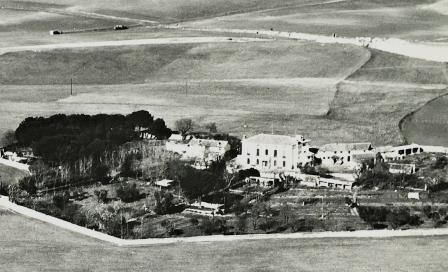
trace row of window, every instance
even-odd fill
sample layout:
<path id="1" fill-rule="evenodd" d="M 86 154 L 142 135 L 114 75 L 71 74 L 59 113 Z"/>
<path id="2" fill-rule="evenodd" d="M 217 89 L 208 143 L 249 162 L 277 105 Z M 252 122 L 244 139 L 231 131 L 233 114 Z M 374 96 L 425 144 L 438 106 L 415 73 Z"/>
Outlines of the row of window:
<path id="1" fill-rule="evenodd" d="M 273 152 L 274 157 L 277 157 L 278 152 L 279 151 L 275 150 Z M 256 152 L 256 156 L 260 156 L 260 149 L 257 149 Z M 265 155 L 269 155 L 269 150 L 267 149 L 265 149 Z"/>
<path id="2" fill-rule="evenodd" d="M 247 158 L 247 164 L 250 165 L 251 163 L 250 158 Z M 273 162 L 274 167 L 277 166 L 277 162 L 275 159 Z M 286 161 L 283 161 L 282 165 L 284 166 L 282 167 L 286 167 Z M 256 159 L 256 164 L 259 165 L 260 163 L 259 159 Z M 266 162 L 262 164 L 264 165 L 262 166 L 267 166 L 267 162 Z"/>
<path id="3" fill-rule="evenodd" d="M 322 159 L 325 159 L 323 160 L 328 159 L 333 159 L 333 157 L 322 157 Z M 347 158 L 348 163 L 349 161 L 350 163 L 350 159 L 351 159 L 349 155 Z M 344 157 L 343 157 L 339 159 L 344 159 Z"/>

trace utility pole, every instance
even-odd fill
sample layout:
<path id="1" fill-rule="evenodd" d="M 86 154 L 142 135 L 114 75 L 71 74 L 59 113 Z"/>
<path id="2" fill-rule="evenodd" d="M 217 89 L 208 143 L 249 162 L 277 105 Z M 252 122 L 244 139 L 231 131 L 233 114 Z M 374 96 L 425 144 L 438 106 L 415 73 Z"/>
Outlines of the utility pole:
<path id="1" fill-rule="evenodd" d="M 71 77 L 70 82 L 70 94 L 72 97 L 73 93 L 73 81 Z"/>

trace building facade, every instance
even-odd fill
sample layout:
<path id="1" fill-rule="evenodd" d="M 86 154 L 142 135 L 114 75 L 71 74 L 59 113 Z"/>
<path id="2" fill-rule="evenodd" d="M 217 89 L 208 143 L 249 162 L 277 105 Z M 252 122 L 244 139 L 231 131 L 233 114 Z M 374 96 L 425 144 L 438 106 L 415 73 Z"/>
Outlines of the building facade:
<path id="1" fill-rule="evenodd" d="M 198 161 L 202 163 L 206 163 L 217 160 L 222 159 L 224 155 L 230 148 L 228 141 L 221 140 L 203 139 L 199 139 L 192 137 L 187 137 L 184 139 L 181 135 L 173 134 L 166 143 L 166 148 L 167 150 L 181 155 L 183 159 L 190 159 Z"/>
<path id="2" fill-rule="evenodd" d="M 408 156 L 413 155 L 420 154 L 424 151 L 422 147 L 420 145 L 416 144 L 409 144 L 411 145 L 395 146 L 396 147 L 388 146 L 380 147 L 375 149 L 375 152 L 379 152 L 382 156 L 385 161 L 394 161 L 401 160 Z"/>
<path id="3" fill-rule="evenodd" d="M 362 159 L 369 158 L 374 158 L 375 154 L 372 150 L 373 150 L 371 143 L 334 143 L 321 146 L 315 157 L 320 159 L 322 167 L 333 168 L 337 168 L 354 169 L 358 166 Z"/>
<path id="4" fill-rule="evenodd" d="M 254 168 L 260 171 L 278 170 L 285 171 L 297 170 L 299 167 L 313 162 L 314 157 L 314 153 L 309 151 L 309 141 L 300 135 L 292 136 L 264 134 L 259 134 L 252 137 L 243 139 L 241 155 L 236 158 L 237 163 L 242 169 Z"/>

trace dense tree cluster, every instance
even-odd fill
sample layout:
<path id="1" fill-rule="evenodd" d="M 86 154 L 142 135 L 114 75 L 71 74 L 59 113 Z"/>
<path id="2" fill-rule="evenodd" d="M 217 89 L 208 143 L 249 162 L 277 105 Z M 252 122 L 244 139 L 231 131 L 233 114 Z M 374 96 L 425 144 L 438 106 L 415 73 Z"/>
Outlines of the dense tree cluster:
<path id="1" fill-rule="evenodd" d="M 179 182 L 181 188 L 186 196 L 190 199 L 195 199 L 225 187 L 226 183 L 224 179 L 225 166 L 225 162 L 223 161 L 214 162 L 207 170 L 199 170 L 187 165 L 183 162 L 177 160 L 173 160 L 167 164 L 166 171 L 168 178 L 176 180 Z"/>
<path id="2" fill-rule="evenodd" d="M 171 132 L 162 119 L 158 119 L 154 120 L 153 116 L 146 111 L 137 111 L 125 116 L 118 114 L 110 115 L 104 114 L 92 115 L 68 115 L 60 114 L 54 115 L 48 118 L 38 117 L 29 117 L 22 121 L 15 133 L 19 145 L 28 146 L 32 146 L 35 154 L 41 156 L 46 163 L 55 164 L 60 164 L 66 162 L 72 162 L 84 157 L 93 156 L 98 157 L 105 151 L 129 141 L 138 138 L 140 129 L 147 128 L 151 134 L 155 135 L 159 139 L 164 139 L 170 136 Z"/>
<path id="3" fill-rule="evenodd" d="M 420 180 L 415 174 L 393 174 L 389 172 L 389 166 L 381 160 L 377 160 L 377 162 L 375 165 L 368 167 L 363 166 L 357 178 L 355 185 L 361 186 L 366 189 L 371 189 L 375 187 L 382 189 L 393 189 L 403 187 L 423 188 L 425 184 L 424 180 Z"/>
<path id="4" fill-rule="evenodd" d="M 409 208 L 405 207 L 400 207 L 392 209 L 387 207 L 362 206 L 358 208 L 359 214 L 362 219 L 369 224 L 374 228 L 384 228 L 389 226 L 395 229 L 407 224 L 413 226 L 417 226 L 422 224 L 422 220 L 416 215 L 411 215 Z"/>
<path id="5" fill-rule="evenodd" d="M 131 183 L 133 184 L 123 184 L 118 187 L 116 191 L 117 196 L 124 202 L 128 203 L 133 202 L 139 200 L 142 196 L 135 183 Z"/>

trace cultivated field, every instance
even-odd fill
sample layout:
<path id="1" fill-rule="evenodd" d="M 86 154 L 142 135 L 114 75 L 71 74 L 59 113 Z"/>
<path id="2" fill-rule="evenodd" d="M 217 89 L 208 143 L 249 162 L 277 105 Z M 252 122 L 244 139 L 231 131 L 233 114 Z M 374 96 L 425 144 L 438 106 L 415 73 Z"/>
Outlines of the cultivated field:
<path id="1" fill-rule="evenodd" d="M 187 23 L 187 26 L 206 28 L 226 28 L 267 30 L 271 28 L 275 30 L 331 35 L 335 33 L 339 36 L 355 37 L 359 36 L 378 37 L 393 37 L 414 40 L 437 41 L 446 41 L 447 28 L 446 21 L 446 14 L 440 13 L 443 9 L 430 6 L 434 1 L 405 0 L 397 1 L 380 0 L 376 1 L 362 0 L 343 0 L 339 1 L 326 1 L 321 4 L 279 8 L 252 12 L 248 14 L 238 14 Z"/>
<path id="2" fill-rule="evenodd" d="M 104 14 L 134 18 L 154 20 L 162 22 L 172 22 L 195 19 L 196 18 L 213 17 L 221 15 L 257 10 L 294 5 L 300 5 L 308 3 L 316 3 L 323 2 L 323 0 L 287 0 L 279 2 L 274 2 L 267 0 L 216 0 L 212 2 L 205 0 L 137 0 L 132 2 L 121 0 L 101 0 L 97 1 L 79 0 L 61 0 L 56 3 L 63 6 L 63 8 L 76 11 L 86 11 Z M 34 7 L 37 3 L 42 9 L 53 3 L 51 0 L 27 0 L 25 1 L 19 1 L 23 7 Z M 4 0 L 0 2 L 11 5 L 12 1 Z"/>
<path id="3" fill-rule="evenodd" d="M 140 109 L 145 109 L 173 124 L 174 120 L 186 116 L 193 117 L 197 122 L 216 121 L 222 130 L 239 134 L 259 132 L 270 128 L 266 123 L 266 116 L 271 116 L 275 131 L 294 133 L 300 124 L 291 127 L 281 124 L 282 119 L 297 115 L 304 116 L 321 116 L 327 112 L 334 95 L 336 83 L 353 72 L 369 58 L 368 50 L 352 46 L 334 46 L 292 41 L 268 41 L 264 42 L 161 45 L 102 49 L 101 48 L 10 53 L 0 56 L 0 79 L 5 85 L 0 86 L 3 108 L 0 129 L 15 128 L 22 119 L 29 115 L 48 115 L 60 112 L 82 112 L 86 113 L 107 112 L 129 112 Z M 69 97 L 69 79 L 74 78 L 74 96 Z"/>
<path id="4" fill-rule="evenodd" d="M 448 122 L 447 118 L 448 114 L 448 96 L 445 95 L 424 105 L 423 107 L 413 114 L 404 119 L 402 126 L 402 132 L 407 141 L 421 144 L 432 145 L 437 145 L 448 146 Z"/>
<path id="5" fill-rule="evenodd" d="M 178 270 L 189 271 L 334 271 L 446 271 L 448 267 L 445 258 L 446 237 L 403 238 L 381 239 L 315 239 L 252 241 L 176 244 L 129 248 L 116 247 L 100 242 L 33 220 L 0 211 L 0 241 L 2 245 L 0 249 L 0 267 L 8 271 L 48 271 L 49 266 L 56 271 L 170 271 Z"/>

